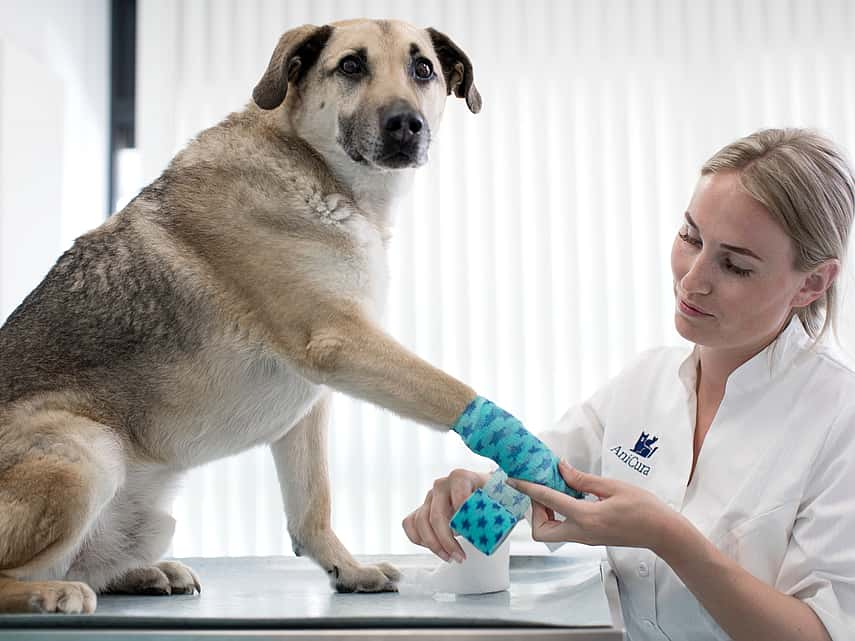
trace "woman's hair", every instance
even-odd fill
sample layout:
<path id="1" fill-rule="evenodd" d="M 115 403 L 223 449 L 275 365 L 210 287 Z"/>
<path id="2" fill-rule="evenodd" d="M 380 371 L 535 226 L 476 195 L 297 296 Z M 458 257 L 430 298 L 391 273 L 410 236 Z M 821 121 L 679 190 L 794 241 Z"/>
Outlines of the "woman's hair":
<path id="1" fill-rule="evenodd" d="M 815 132 L 802 129 L 768 129 L 758 131 L 726 146 L 711 157 L 702 167 L 701 176 L 727 170 L 737 170 L 741 183 L 748 193 L 765 207 L 792 240 L 796 255 L 794 269 L 809 272 L 825 261 L 835 258 L 844 263 L 849 232 L 855 211 L 855 182 L 852 171 L 843 155 L 832 142 Z M 819 339 L 830 326 L 835 334 L 838 296 L 837 282 L 833 282 L 824 294 L 808 306 L 796 311 L 806 330 L 814 339 Z"/>

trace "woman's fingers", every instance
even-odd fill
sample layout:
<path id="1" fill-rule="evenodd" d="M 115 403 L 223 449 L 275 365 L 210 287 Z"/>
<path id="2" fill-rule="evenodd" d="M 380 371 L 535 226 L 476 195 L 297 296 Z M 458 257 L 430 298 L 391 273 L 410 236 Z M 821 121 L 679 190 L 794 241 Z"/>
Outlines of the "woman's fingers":
<path id="1" fill-rule="evenodd" d="M 419 508 L 408 515 L 407 515 L 402 522 L 402 526 L 409 540 L 416 545 L 423 545 L 417 529 L 415 523 L 416 516 L 421 508 Z"/>
<path id="2" fill-rule="evenodd" d="M 425 502 L 415 520 L 415 526 L 422 545 L 444 560 L 449 561 L 450 557 L 439 541 L 430 523 L 430 514 L 433 501 L 433 496 L 430 492 Z"/>
<path id="3" fill-rule="evenodd" d="M 613 491 L 613 485 L 608 479 L 595 475 L 584 473 L 571 466 L 565 461 L 561 460 L 558 465 L 558 469 L 566 483 L 571 487 L 582 493 L 592 494 L 600 498 L 603 498 L 611 495 Z"/>
<path id="4" fill-rule="evenodd" d="M 461 563 L 465 558 L 465 553 L 455 539 L 449 524 L 455 510 L 451 501 L 450 494 L 445 487 L 435 485 L 434 492 L 434 498 L 432 502 L 429 517 L 429 522 L 432 530 L 447 556 L 439 555 L 447 561 L 451 558 Z"/>
<path id="5" fill-rule="evenodd" d="M 459 481 L 450 483 L 450 499 L 452 510 L 453 508 L 452 515 L 462 505 L 477 488 L 476 484 L 468 480 L 460 479 Z M 453 481 L 456 479 L 449 478 Z"/>
<path id="6" fill-rule="evenodd" d="M 521 492 L 528 495 L 530 498 L 559 513 L 566 516 L 572 511 L 573 503 L 578 500 L 543 485 L 520 480 L 518 479 L 513 479 L 508 482 Z"/>
<path id="7" fill-rule="evenodd" d="M 554 520 L 550 514 L 550 510 L 541 504 L 533 500 L 532 505 L 532 518 L 531 520 L 533 528 L 538 528 L 548 521 Z"/>
<path id="8" fill-rule="evenodd" d="M 461 562 L 467 557 L 455 538 L 450 526 L 450 521 L 456 510 L 475 490 L 484 484 L 487 476 L 467 470 L 459 469 L 454 471 L 447 477 L 437 479 L 432 489 L 427 493 L 423 505 L 402 520 L 402 526 L 409 540 L 430 550 L 445 561 L 455 560 Z"/>
<path id="9" fill-rule="evenodd" d="M 544 542 L 552 542 L 575 541 L 577 534 L 575 527 L 571 521 L 559 521 L 555 520 L 551 510 L 536 501 L 532 501 L 532 506 L 533 510 L 532 515 L 532 538 L 537 541 Z"/>
<path id="10" fill-rule="evenodd" d="M 433 532 L 435 533 L 444 554 L 437 554 L 446 561 L 453 559 L 461 564 L 465 559 L 465 553 L 454 537 L 453 533 L 449 526 L 449 517 L 432 522 L 433 528 Z"/>

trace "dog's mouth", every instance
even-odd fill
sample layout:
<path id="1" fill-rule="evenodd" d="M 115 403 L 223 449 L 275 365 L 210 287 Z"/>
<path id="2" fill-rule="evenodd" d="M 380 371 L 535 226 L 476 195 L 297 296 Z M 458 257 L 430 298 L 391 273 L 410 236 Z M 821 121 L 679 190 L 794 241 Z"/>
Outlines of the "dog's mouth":
<path id="1" fill-rule="evenodd" d="M 368 164 L 367 160 L 361 153 L 354 149 L 345 147 L 345 150 L 349 157 L 355 162 L 361 164 Z"/>
<path id="2" fill-rule="evenodd" d="M 413 168 L 421 166 L 424 162 L 423 155 L 420 149 L 416 148 L 411 149 L 404 147 L 396 149 L 383 149 L 379 153 L 374 155 L 369 159 L 366 155 L 354 148 L 345 146 L 344 148 L 349 158 L 356 163 L 364 165 L 372 165 L 388 169 L 396 169 Z"/>
<path id="3" fill-rule="evenodd" d="M 416 167 L 422 164 L 419 160 L 419 155 L 416 150 L 411 150 L 399 149 L 397 150 L 389 151 L 382 155 L 377 160 L 377 164 L 390 168 L 399 168 Z"/>

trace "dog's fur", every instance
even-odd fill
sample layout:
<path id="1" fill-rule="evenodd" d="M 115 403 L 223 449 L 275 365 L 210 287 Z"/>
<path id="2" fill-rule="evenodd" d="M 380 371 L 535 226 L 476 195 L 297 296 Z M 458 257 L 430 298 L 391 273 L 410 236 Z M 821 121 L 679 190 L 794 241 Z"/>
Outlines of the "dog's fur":
<path id="1" fill-rule="evenodd" d="M 325 435 L 330 394 L 337 389 L 443 430 L 448 428 L 476 394 L 468 387 L 409 353 L 377 326 L 386 282 L 385 254 L 394 197 L 406 186 L 413 168 L 425 162 L 431 135 L 437 130 L 447 94 L 455 93 L 476 113 L 481 105 L 468 57 L 443 34 L 398 22 L 364 20 L 298 28 L 283 34 L 253 95 L 254 103 L 202 133 L 175 157 L 164 173 L 118 214 L 76 241 L 0 330 L 0 611 L 93 611 L 97 592 L 164 593 L 191 592 L 200 585 L 192 570 L 174 562 L 156 563 L 168 546 L 175 526 L 167 507 L 175 483 L 187 469 L 268 442 L 274 455 L 294 550 L 317 561 L 339 591 L 394 591 L 397 572 L 390 565 L 364 566 L 356 563 L 331 530 Z"/>

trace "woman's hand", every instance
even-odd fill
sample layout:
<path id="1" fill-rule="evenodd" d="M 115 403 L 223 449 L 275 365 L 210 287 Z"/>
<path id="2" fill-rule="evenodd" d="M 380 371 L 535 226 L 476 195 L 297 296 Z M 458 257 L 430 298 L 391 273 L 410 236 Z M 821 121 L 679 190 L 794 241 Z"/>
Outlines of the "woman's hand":
<path id="1" fill-rule="evenodd" d="M 402 525 L 409 539 L 414 543 L 428 548 L 446 562 L 454 560 L 461 564 L 465 558 L 464 552 L 455 539 L 449 524 L 452 517 L 462 503 L 476 490 L 486 483 L 488 475 L 457 468 L 446 477 L 435 480 L 433 487 L 427 494 L 423 504 L 404 519 Z"/>
<path id="2" fill-rule="evenodd" d="M 568 485 L 584 493 L 596 496 L 597 501 L 575 499 L 545 486 L 514 479 L 509 484 L 531 497 L 533 509 L 532 520 L 532 535 L 534 540 L 546 542 L 572 541 L 590 545 L 601 545 L 648 548 L 660 555 L 661 548 L 668 544 L 668 534 L 681 516 L 669 508 L 650 492 L 627 483 L 580 472 L 561 460 L 558 469 Z M 554 520 L 554 513 L 564 515 L 565 521 Z"/>

